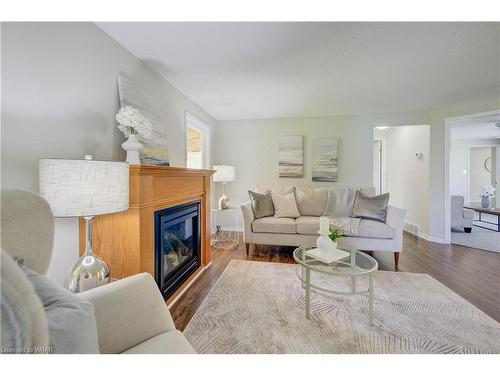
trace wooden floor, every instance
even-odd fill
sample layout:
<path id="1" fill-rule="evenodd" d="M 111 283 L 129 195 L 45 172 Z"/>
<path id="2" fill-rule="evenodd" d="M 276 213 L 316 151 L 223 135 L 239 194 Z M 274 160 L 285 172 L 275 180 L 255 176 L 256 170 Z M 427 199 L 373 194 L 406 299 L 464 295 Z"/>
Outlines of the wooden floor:
<path id="1" fill-rule="evenodd" d="M 406 272 L 427 273 L 479 308 L 500 323 L 500 254 L 478 250 L 456 245 L 447 245 L 432 243 L 405 233 L 403 251 L 400 257 L 398 272 Z M 267 262 L 295 263 L 292 256 L 293 248 L 287 247 L 258 246 L 250 250 L 250 254 L 247 258 L 244 244 L 240 243 L 239 248 L 232 250 L 212 249 L 212 265 L 194 282 L 190 288 L 170 309 L 177 328 L 183 331 L 199 306 L 213 287 L 228 264 L 233 259 L 244 259 Z M 375 252 L 373 256 L 378 260 L 380 270 L 387 270 L 394 271 L 394 262 L 392 253 Z"/>

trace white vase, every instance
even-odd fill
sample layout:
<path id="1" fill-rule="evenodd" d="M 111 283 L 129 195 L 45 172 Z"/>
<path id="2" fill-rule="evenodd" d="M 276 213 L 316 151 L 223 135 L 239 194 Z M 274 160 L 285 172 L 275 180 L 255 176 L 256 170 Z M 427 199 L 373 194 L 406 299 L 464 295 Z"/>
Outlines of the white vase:
<path id="1" fill-rule="evenodd" d="M 135 165 L 141 164 L 140 162 L 139 155 L 139 151 L 143 149 L 145 147 L 137 140 L 136 135 L 133 134 L 129 134 L 128 139 L 123 143 L 122 144 L 122 148 L 126 151 L 127 151 L 126 161 L 130 164 Z"/>
<path id="2" fill-rule="evenodd" d="M 320 235 L 317 240 L 316 243 L 317 247 L 321 250 L 328 251 L 334 251 L 338 245 L 330 239 L 328 235 Z"/>

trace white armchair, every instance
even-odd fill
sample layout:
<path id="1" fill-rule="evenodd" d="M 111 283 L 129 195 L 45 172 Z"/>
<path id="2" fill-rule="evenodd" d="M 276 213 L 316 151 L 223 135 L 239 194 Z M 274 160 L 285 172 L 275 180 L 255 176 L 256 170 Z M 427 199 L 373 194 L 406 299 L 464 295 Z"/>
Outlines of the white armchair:
<path id="1" fill-rule="evenodd" d="M 96 321 L 100 353 L 123 353 L 127 354 L 138 353 L 150 354 L 165 353 L 196 353 L 183 334 L 176 329 L 168 308 L 152 276 L 146 273 L 142 273 L 78 294 L 93 304 Z M 6 251 L 13 257 L 18 257 L 24 259 L 24 264 L 39 274 L 46 274 L 51 257 L 54 233 L 53 217 L 50 208 L 44 199 L 32 193 L 26 191 L 2 189 L 1 203 L 2 249 Z"/>
<path id="2" fill-rule="evenodd" d="M 130 354 L 135 353 L 150 354 L 173 353 L 194 353 L 194 351 L 182 333 L 176 330 L 175 325 L 161 294 L 152 276 L 147 273 L 142 273 L 78 294 L 93 304 L 96 318 L 100 353 L 119 353 Z"/>
<path id="3" fill-rule="evenodd" d="M 474 211 L 471 209 L 464 208 L 464 197 L 460 196 L 451 196 L 451 228 L 463 228 L 466 233 L 471 233 L 473 224 Z"/>

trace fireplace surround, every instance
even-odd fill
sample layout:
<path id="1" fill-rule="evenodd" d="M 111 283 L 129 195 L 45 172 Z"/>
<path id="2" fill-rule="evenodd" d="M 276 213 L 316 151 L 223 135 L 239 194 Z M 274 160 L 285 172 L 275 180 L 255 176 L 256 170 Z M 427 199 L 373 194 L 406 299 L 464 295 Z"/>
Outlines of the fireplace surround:
<path id="1" fill-rule="evenodd" d="M 198 202 L 199 236 L 198 262 L 189 263 L 184 270 L 183 277 L 174 281 L 175 288 L 167 289 L 164 281 L 158 283 L 168 304 L 172 304 L 186 289 L 210 264 L 210 190 L 212 170 L 202 170 L 172 167 L 141 165 L 130 165 L 129 170 L 129 210 L 119 213 L 99 216 L 95 220 L 92 233 L 95 254 L 102 258 L 109 266 L 112 278 L 117 279 L 148 271 L 157 281 L 155 214 L 160 212 Z M 85 251 L 85 223 L 80 220 L 80 252 Z M 178 276 L 182 266 L 171 271 Z M 170 256 L 169 260 L 173 264 L 177 261 Z"/>

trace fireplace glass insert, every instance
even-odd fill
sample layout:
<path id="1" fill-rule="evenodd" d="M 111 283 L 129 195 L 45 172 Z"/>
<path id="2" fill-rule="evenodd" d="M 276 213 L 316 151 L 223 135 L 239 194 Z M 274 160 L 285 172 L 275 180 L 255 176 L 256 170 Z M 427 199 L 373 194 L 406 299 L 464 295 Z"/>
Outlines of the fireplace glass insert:
<path id="1" fill-rule="evenodd" d="M 200 237 L 200 202 L 196 201 L 189 203 L 180 205 L 155 212 L 155 275 L 156 281 L 165 299 L 171 296 L 175 291 L 200 265 L 200 250 L 201 246 Z"/>

